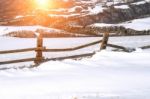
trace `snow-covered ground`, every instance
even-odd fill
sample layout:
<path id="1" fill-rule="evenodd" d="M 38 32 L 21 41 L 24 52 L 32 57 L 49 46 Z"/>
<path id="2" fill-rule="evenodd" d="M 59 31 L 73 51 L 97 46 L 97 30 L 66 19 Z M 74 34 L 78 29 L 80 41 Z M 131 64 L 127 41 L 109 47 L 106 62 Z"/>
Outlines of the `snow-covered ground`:
<path id="1" fill-rule="evenodd" d="M 123 5 L 119 6 L 113 6 L 117 9 L 129 9 L 129 6 L 127 5 Z"/>
<path id="2" fill-rule="evenodd" d="M 138 49 L 134 52 L 130 53 L 120 52 L 116 52 L 110 51 L 110 47 L 105 51 L 98 52 L 91 58 L 87 58 L 80 60 L 51 61 L 44 63 L 37 67 L 31 69 L 27 68 L 21 69 L 16 69 L 0 70 L 0 99 L 149 99 L 150 97 L 149 93 L 150 93 L 150 60 L 149 62 L 150 56 L 150 50 L 142 50 L 137 48 L 144 45 L 150 45 L 150 36 L 132 36 L 130 37 L 110 37 L 109 43 L 117 44 L 128 47 L 133 47 Z M 96 37 L 91 37 L 87 38 L 59 38 L 44 39 L 44 45 L 50 48 L 57 48 L 72 47 L 101 39 L 100 37 L 95 38 Z M 0 50 L 5 50 L 22 48 L 35 47 L 36 43 L 36 39 L 28 39 L 8 37 L 0 37 L 0 46 L 1 44 Z M 52 57 L 85 53 L 99 50 L 100 43 L 97 45 L 93 46 L 83 49 L 75 51 L 68 52 L 52 53 L 45 53 L 44 56 L 47 57 Z M 18 58 L 35 57 L 35 53 L 28 52 L 28 53 L 11 54 L 5 55 L 0 55 L 0 61 Z M 24 65 L 27 66 L 33 63 L 22 63 L 18 64 L 4 65 L 0 65 L 1 68 L 9 66 L 10 67 L 15 67 Z"/>
<path id="3" fill-rule="evenodd" d="M 127 22 L 117 24 L 113 24 L 99 23 L 92 24 L 91 26 L 101 27 L 105 27 L 106 25 L 106 27 L 109 26 L 107 27 L 112 26 L 122 26 L 126 28 L 137 30 L 141 31 L 144 30 L 149 30 L 150 28 L 150 18 L 148 17 L 146 18 L 135 19 Z"/>
<path id="4" fill-rule="evenodd" d="M 50 31 L 51 29 L 52 32 L 56 30 L 59 31 L 57 29 L 53 29 L 40 26 L 0 26 L 0 35 L 4 35 L 10 33 L 11 32 L 24 31 L 33 31 L 34 32 L 39 29 L 46 29 Z"/>
<path id="5" fill-rule="evenodd" d="M 80 45 L 85 44 L 96 41 L 102 39 L 101 37 L 85 37 L 81 38 L 48 38 L 44 38 L 44 46 L 47 48 L 67 48 L 75 47 Z M 0 46 L 0 51 L 17 49 L 30 48 L 35 48 L 36 46 L 36 38 L 28 38 L 30 39 L 25 38 L 21 38 L 5 37 L 0 37 L 0 42 L 1 48 Z M 150 36 L 138 36 L 132 37 L 132 36 L 130 37 L 110 37 L 109 42 L 110 43 L 119 45 L 131 48 L 137 48 L 145 45 L 149 45 L 150 43 Z M 78 50 L 74 51 L 64 52 L 56 52 L 58 53 L 52 52 L 45 52 L 44 55 L 45 58 L 50 58 L 55 57 L 66 56 L 82 54 L 86 53 L 90 53 L 96 51 L 98 51 L 100 47 L 100 44 L 98 44 L 93 46 L 92 46 Z M 27 52 L 23 53 L 19 53 L 9 54 L 4 54 L 0 55 L 1 60 L 0 61 L 5 61 L 15 59 L 33 58 L 36 56 L 35 52 Z M 23 66 L 23 64 L 12 64 L 10 65 L 2 65 L 0 68 L 9 67 L 14 67 L 14 65 L 21 66 Z M 111 50 L 109 47 L 107 50 Z M 32 61 L 30 64 L 33 64 Z M 5 45 L 4 43 L 5 41 Z M 147 49 L 146 51 L 148 51 Z M 28 64 L 24 64 L 26 65 Z M 29 67 L 29 63 L 28 65 Z"/>
<path id="6" fill-rule="evenodd" d="M 138 51 L 133 53 L 115 52 L 105 51 L 101 51 L 103 52 L 99 52 L 90 59 L 86 59 L 75 61 L 76 60 L 53 61 L 41 64 L 41 66 L 31 69 L 27 69 L 29 68 L 19 70 L 11 69 L 3 71 L 0 71 L 0 98 L 3 99 L 149 99 L 150 97 L 149 93 L 150 93 L 150 63 L 149 59 L 150 59 L 150 52 L 140 52 Z"/>
<path id="7" fill-rule="evenodd" d="M 26 68 L 34 62 L 29 62 L 16 64 L 2 65 L 0 64 L 0 99 L 150 99 L 150 60 L 150 49 L 144 50 L 138 48 L 145 45 L 150 45 L 150 36 L 131 36 L 129 37 L 110 37 L 109 43 L 115 44 L 131 48 L 136 48 L 136 51 L 131 53 L 121 52 L 114 52 L 110 47 L 103 51 L 99 52 L 100 44 L 74 51 L 66 52 L 54 52 L 44 53 L 44 57 L 47 58 L 80 54 L 96 51 L 96 54 L 90 58 L 85 58 L 81 60 L 71 60 L 71 59 L 60 61 L 52 61 L 46 62 L 42 64 L 38 67 L 32 68 Z M 21 31 L 26 30 L 35 32 L 38 28 L 53 32 L 53 31 L 62 32 L 58 30 L 39 26 L 22 26 L 18 27 L 10 26 L 0 26 L 0 51 L 27 48 L 32 48 L 36 47 L 36 38 L 23 38 L 5 37 L 1 36 L 12 32 L 17 31 Z M 100 37 L 91 37 L 87 38 L 53 38 L 49 39 L 44 37 L 44 45 L 48 48 L 69 48 L 99 40 L 102 38 Z M 136 19 L 129 22 L 118 24 L 109 24 L 97 23 L 92 26 L 101 26 L 99 27 L 108 26 L 122 26 L 133 29 L 138 30 L 150 30 L 150 18 L 144 18 L 142 19 Z M 25 52 L 27 53 L 7 54 L 0 54 L 0 62 L 14 59 L 31 58 L 36 57 L 35 52 Z M 103 12 L 103 7 L 99 4 L 95 5 L 97 6 L 87 8 L 89 14 L 95 14 Z M 119 6 L 115 6 L 115 8 L 122 9 L 127 9 L 130 7 L 126 5 L 121 5 Z M 67 10 L 72 13 L 76 11 L 77 7 L 74 7 Z M 10 67 L 23 67 L 21 66 L 27 67 L 22 69 L 14 69 Z M 73 16 L 79 15 L 75 13 L 70 15 L 64 15 L 64 17 Z M 131 3 L 137 5 L 142 4 L 147 2 L 142 2 Z M 89 0 L 89 3 L 93 3 L 97 2 L 97 0 Z M 3 68 L 7 68 L 11 68 L 6 70 L 1 70 Z M 52 14 L 50 16 L 56 17 L 56 15 Z M 82 3 L 87 2 L 86 0 Z M 149 2 L 149 0 L 146 1 Z"/>
<path id="8" fill-rule="evenodd" d="M 49 33 L 60 33 L 71 34 L 71 33 L 61 30 L 47 27 L 41 26 L 0 26 L 0 36 L 10 34 L 8 33 L 23 31 L 30 31 L 35 32 L 39 30 L 42 30 Z"/>

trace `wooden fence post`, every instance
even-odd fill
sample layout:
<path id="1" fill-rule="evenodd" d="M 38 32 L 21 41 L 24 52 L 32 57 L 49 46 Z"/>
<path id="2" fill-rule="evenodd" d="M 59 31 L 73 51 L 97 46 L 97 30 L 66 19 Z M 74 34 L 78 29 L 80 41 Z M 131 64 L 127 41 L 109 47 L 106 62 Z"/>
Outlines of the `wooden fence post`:
<path id="1" fill-rule="evenodd" d="M 103 34 L 103 38 L 100 48 L 100 50 L 102 50 L 106 49 L 109 37 L 109 33 L 107 32 Z"/>
<path id="2" fill-rule="evenodd" d="M 36 58 L 34 62 L 36 64 L 40 64 L 43 60 L 44 59 L 43 56 L 43 52 L 42 54 L 43 48 L 43 39 L 42 34 L 39 33 L 37 36 L 37 47 L 35 51 L 36 51 Z"/>

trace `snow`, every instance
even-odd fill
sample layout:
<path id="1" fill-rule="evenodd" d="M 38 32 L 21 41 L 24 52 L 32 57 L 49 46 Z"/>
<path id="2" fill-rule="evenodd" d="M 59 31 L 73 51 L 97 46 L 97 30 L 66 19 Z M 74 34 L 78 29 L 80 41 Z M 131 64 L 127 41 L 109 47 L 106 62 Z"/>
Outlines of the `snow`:
<path id="1" fill-rule="evenodd" d="M 63 14 L 65 15 L 61 14 L 62 15 L 54 14 L 50 14 L 47 16 L 54 17 L 61 17 L 65 18 L 72 17 L 80 16 L 80 14 L 76 13 L 78 14 L 74 13 L 76 14 L 68 14 L 70 15 Z"/>
<path id="2" fill-rule="evenodd" d="M 64 31 L 65 30 L 62 30 L 51 28 L 40 26 L 0 26 L 0 36 L 2 36 L 3 34 L 3 36 L 8 34 L 12 32 L 17 32 L 21 31 L 19 32 L 24 31 L 31 31 L 36 33 L 36 31 L 40 29 L 46 32 L 51 33 L 58 33 L 59 35 L 59 33 L 63 34 L 67 34 L 75 36 L 86 36 L 88 35 L 80 34 L 76 34 Z"/>
<path id="3" fill-rule="evenodd" d="M 47 48 L 53 49 L 65 48 L 70 48 L 78 46 L 96 41 L 102 39 L 101 37 L 83 37 L 78 38 L 44 38 L 43 46 L 44 46 Z M 35 48 L 36 46 L 36 38 L 22 38 L 4 37 L 0 37 L 0 42 L 1 48 L 0 46 L 0 51 L 7 50 L 30 48 Z M 149 45 L 150 43 L 150 36 L 132 36 L 130 37 L 110 37 L 109 39 L 109 43 L 115 44 L 131 48 L 138 48 L 145 45 Z M 100 46 L 99 44 L 92 46 L 78 50 L 74 51 L 64 52 L 46 52 L 43 54 L 45 58 L 50 58 L 59 57 L 82 54 L 94 52 L 99 50 Z M 33 52 L 18 53 L 10 54 L 4 54 L 0 55 L 0 61 L 5 61 L 15 59 L 33 58 L 37 55 L 36 54 L 33 50 Z M 29 66 L 34 63 L 33 62 L 29 63 L 25 63 L 9 65 L 1 65 L 0 70 L 1 68 L 10 67 L 21 67 L 27 64 L 27 66 Z M 108 48 L 108 50 L 113 50 L 110 48 Z M 143 50 L 148 52 L 150 51 L 148 50 Z M 5 41 L 5 45 L 4 43 Z"/>
<path id="4" fill-rule="evenodd" d="M 114 6 L 114 8 L 119 9 L 129 9 L 129 6 L 127 5 L 121 5 L 119 6 Z"/>
<path id="5" fill-rule="evenodd" d="M 36 31 L 38 29 L 48 29 L 48 28 L 40 26 L 0 26 L 0 35 L 3 35 L 11 32 L 18 31 L 24 31 L 22 30 L 31 31 Z"/>
<path id="6" fill-rule="evenodd" d="M 103 5 L 95 5 L 95 7 L 94 8 L 90 8 L 88 9 L 90 12 L 90 14 L 97 14 L 103 12 L 103 9 L 106 9 L 101 6 Z"/>
<path id="7" fill-rule="evenodd" d="M 117 24 L 113 24 L 99 23 L 95 23 L 90 26 L 102 27 L 109 26 L 107 27 L 114 26 L 123 26 L 123 27 L 132 29 L 141 31 L 144 30 L 149 30 L 150 28 L 150 18 L 148 17 L 146 18 L 136 19 L 126 22 Z"/>
<path id="8" fill-rule="evenodd" d="M 19 18 L 23 18 L 25 16 L 20 15 L 18 16 L 16 16 L 15 19 Z"/>
<path id="9" fill-rule="evenodd" d="M 23 69 L 19 70 L 11 69 L 3 71 L 0 71 L 0 98 L 3 99 L 41 99 L 150 99 L 149 91 L 150 93 L 150 78 L 149 80 L 150 72 L 150 61 L 149 63 L 150 56 L 150 52 L 137 52 L 131 53 L 117 52 L 103 51 L 99 52 L 90 59 L 84 59 L 79 61 L 72 60 L 56 61 L 52 61 L 45 63 L 41 64 L 41 66 L 31 69 Z"/>
<path id="10" fill-rule="evenodd" d="M 109 26 L 107 27 L 113 26 L 113 24 L 101 23 L 95 23 L 90 26 L 102 27 Z"/>
<path id="11" fill-rule="evenodd" d="M 85 58 L 81 60 L 71 60 L 71 59 L 60 61 L 51 61 L 43 63 L 38 67 L 28 68 L 34 62 L 16 63 L 18 64 L 2 65 L 0 63 L 0 99 L 149 99 L 150 97 L 150 61 L 150 50 L 143 50 L 138 47 L 150 44 L 150 36 L 146 36 L 114 37 L 110 37 L 108 43 L 115 44 L 131 48 L 136 48 L 136 51 L 131 53 L 121 52 L 115 52 L 109 47 L 105 50 L 99 51 L 100 44 L 74 51 L 66 52 L 57 52 L 43 53 L 45 58 L 50 58 L 54 57 L 65 56 L 87 53 L 95 51 L 96 53 L 95 55 L 89 58 Z M 24 38 L 4 37 L 1 36 L 14 31 L 21 31 L 25 30 L 34 32 L 38 29 L 43 29 L 49 32 L 57 31 L 59 32 L 60 30 L 48 28 L 40 26 L 0 26 L 0 51 L 7 50 L 28 48 L 32 48 L 36 47 L 36 38 Z M 44 37 L 44 45 L 48 48 L 69 48 L 88 43 L 102 39 L 101 37 L 90 37 L 86 38 L 53 38 L 49 39 Z M 90 26 L 97 26 L 101 27 L 108 26 L 124 26 L 125 28 L 129 28 L 137 30 L 150 30 L 150 18 L 144 18 L 138 19 L 118 24 L 114 24 L 96 23 Z M 0 61 L 4 61 L 21 58 L 32 58 L 36 56 L 36 52 L 25 52 L 27 53 L 7 54 L 0 54 Z M 95 5 L 95 7 L 88 9 L 91 14 L 95 14 L 103 12 L 103 9 L 101 5 Z M 122 9 L 126 9 L 129 7 L 126 5 L 122 5 L 120 6 L 115 6 L 115 8 Z M 72 14 L 70 15 L 62 15 L 62 17 L 78 16 L 80 14 Z M 67 11 L 71 12 L 75 11 L 75 7 Z M 57 17 L 59 15 L 51 14 L 49 16 Z M 21 69 L 17 68 L 22 66 L 27 67 L 25 68 Z M 143 2 L 139 2 L 135 4 L 143 4 Z M 11 69 L 1 70 L 3 68 L 9 68 Z M 97 2 L 97 0 L 92 0 L 92 2 Z M 22 16 L 18 16 L 15 18 L 19 18 Z M 67 2 L 69 0 L 63 0 Z"/>
<path id="12" fill-rule="evenodd" d="M 149 80 L 150 72 L 150 50 L 143 50 L 137 47 L 150 44 L 150 36 L 132 36 L 128 37 L 111 37 L 108 42 L 111 43 L 128 47 L 132 47 L 137 48 L 135 52 L 130 53 L 120 52 L 114 52 L 109 50 L 109 49 L 96 53 L 93 57 L 89 58 L 85 58 L 81 60 L 69 60 L 71 59 L 60 61 L 50 61 L 42 64 L 38 67 L 33 68 L 15 69 L 0 70 L 0 99 L 61 99 L 149 99 L 150 97 L 149 92 L 150 94 L 150 78 Z M 100 37 L 94 38 L 96 37 L 90 37 L 88 38 L 55 38 L 47 39 L 49 38 L 44 39 L 44 46 L 50 48 L 54 48 L 75 47 L 75 46 L 87 43 L 101 39 Z M 35 47 L 36 43 L 36 39 L 32 38 L 26 38 L 0 37 L 0 46 L 1 44 L 0 50 L 13 49 Z M 78 54 L 90 52 L 94 51 L 99 49 L 99 44 L 80 50 L 68 52 L 52 53 L 45 53 L 44 56 L 47 57 L 54 57 L 64 55 Z M 15 55 L 11 54 L 12 55 L 0 55 L 1 61 L 10 59 L 31 57 L 35 56 L 33 52 L 29 52 L 27 53 L 20 53 Z M 24 66 L 29 67 L 31 63 L 22 63 L 18 64 L 12 64 L 8 67 L 15 67 Z M 2 69 L 8 65 L 0 65 Z"/>
<path id="13" fill-rule="evenodd" d="M 131 24 L 130 22 L 128 23 L 119 24 L 127 28 L 130 28 L 136 30 L 149 30 L 150 28 L 150 18 L 148 17 L 149 18 L 135 19 L 131 21 Z"/>
<path id="14" fill-rule="evenodd" d="M 141 1 L 133 3 L 131 4 L 136 5 L 146 4 L 144 3 L 149 2 L 149 1 L 144 0 L 146 1 Z"/>
<path id="15" fill-rule="evenodd" d="M 150 0 L 145 0 L 146 2 L 150 2 Z"/>

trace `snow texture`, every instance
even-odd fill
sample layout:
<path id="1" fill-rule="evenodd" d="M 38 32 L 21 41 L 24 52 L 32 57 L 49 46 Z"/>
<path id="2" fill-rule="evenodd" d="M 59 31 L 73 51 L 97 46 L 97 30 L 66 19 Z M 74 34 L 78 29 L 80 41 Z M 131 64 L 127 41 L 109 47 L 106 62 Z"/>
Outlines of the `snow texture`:
<path id="1" fill-rule="evenodd" d="M 123 45 L 127 47 L 138 47 L 136 51 L 131 53 L 119 52 L 115 52 L 109 51 L 109 47 L 106 51 L 97 52 L 92 58 L 87 58 L 80 60 L 51 61 L 44 63 L 37 67 L 31 69 L 27 68 L 21 69 L 16 69 L 0 70 L 0 99 L 149 99 L 150 97 L 149 93 L 150 93 L 150 60 L 149 62 L 150 56 L 150 50 L 142 50 L 138 48 L 140 46 L 150 44 L 149 36 L 136 36 L 132 37 L 113 37 L 108 41 L 114 44 Z M 44 45 L 51 48 L 61 48 L 74 46 L 86 43 L 97 40 L 102 38 L 96 38 L 69 38 L 68 39 L 64 38 L 59 39 L 55 38 L 51 39 L 44 39 Z M 0 50 L 12 49 L 31 47 L 35 46 L 36 39 L 30 39 L 2 37 L 1 36 L 0 41 L 1 46 Z M 50 57 L 64 55 L 69 55 L 79 53 L 85 53 L 95 50 L 99 50 L 99 43 L 98 45 L 90 47 L 86 49 L 78 50 L 74 52 L 66 53 L 46 53 L 45 56 Z M 12 59 L 19 58 L 34 56 L 33 53 L 21 53 L 15 56 L 11 55 L 10 56 L 4 55 L 0 55 L 1 61 L 8 58 Z M 27 67 L 32 63 L 21 63 L 18 65 L 24 65 Z M 17 67 L 18 64 L 11 64 L 11 67 Z M 0 65 L 2 67 L 7 65 Z"/>
<path id="2" fill-rule="evenodd" d="M 141 31 L 144 30 L 149 30 L 150 28 L 150 18 L 149 17 L 147 18 L 135 19 L 130 21 L 118 24 L 113 24 L 99 23 L 92 24 L 91 26 L 105 27 L 106 26 L 110 27 L 111 26 L 122 26 L 126 28 L 137 30 Z"/>
<path id="3" fill-rule="evenodd" d="M 133 53 L 113 52 L 105 51 L 101 51 L 103 52 L 99 52 L 90 59 L 86 59 L 79 61 L 70 60 L 58 61 L 52 61 L 45 63 L 41 64 L 39 67 L 31 69 L 26 68 L 21 70 L 9 69 L 11 70 L 0 71 L 0 98 L 3 99 L 60 99 L 149 99 L 150 97 L 149 92 L 150 94 L 150 78 L 149 80 L 150 72 L 150 52 L 140 52 L 138 51 Z"/>

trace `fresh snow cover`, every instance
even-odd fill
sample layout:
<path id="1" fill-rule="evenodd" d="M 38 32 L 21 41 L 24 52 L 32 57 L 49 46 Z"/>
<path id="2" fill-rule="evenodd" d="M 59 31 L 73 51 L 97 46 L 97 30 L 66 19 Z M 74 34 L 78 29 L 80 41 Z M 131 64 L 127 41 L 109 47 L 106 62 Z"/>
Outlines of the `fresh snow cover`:
<path id="1" fill-rule="evenodd" d="M 19 18 L 23 18 L 25 16 L 19 15 L 15 17 L 15 19 Z"/>
<path id="2" fill-rule="evenodd" d="M 149 30 L 150 28 L 150 17 L 147 18 L 135 19 L 128 23 L 119 24 L 127 28 L 130 28 L 136 30 Z"/>
<path id="3" fill-rule="evenodd" d="M 94 8 L 89 7 L 89 9 L 88 9 L 90 12 L 90 14 L 97 14 L 103 12 L 103 9 L 106 9 L 101 6 L 103 5 L 98 4 L 97 5 L 96 4 Z"/>
<path id="4" fill-rule="evenodd" d="M 61 33 L 73 35 L 82 36 L 86 36 L 88 35 L 80 34 L 76 34 L 64 31 L 65 30 L 62 30 L 51 28 L 40 26 L 0 26 L 0 36 L 5 35 L 12 32 L 25 31 L 30 31 L 35 32 L 39 29 L 41 29 L 45 31 L 45 32 L 54 33 Z"/>
<path id="5" fill-rule="evenodd" d="M 146 2 L 150 2 L 150 0 L 145 0 Z"/>
<path id="6" fill-rule="evenodd" d="M 134 5 L 138 5 L 145 4 L 145 3 L 150 1 L 147 0 L 143 1 L 145 0 L 137 2 L 131 3 Z"/>
<path id="7" fill-rule="evenodd" d="M 119 6 L 114 6 L 114 8 L 119 9 L 129 9 L 129 6 L 127 5 L 121 5 Z"/>
<path id="8" fill-rule="evenodd" d="M 106 51 L 102 51 L 96 53 L 92 58 L 75 61 L 75 60 L 54 61 L 50 61 L 42 64 L 38 67 L 31 69 L 26 68 L 24 69 L 12 69 L 0 71 L 0 98 L 3 99 L 149 99 L 150 97 L 150 77 L 149 79 L 150 73 L 150 52 L 139 52 L 139 51 L 131 53 Z"/>
<path id="9" fill-rule="evenodd" d="M 79 38 L 44 38 L 43 46 L 44 46 L 47 48 L 55 49 L 56 48 L 68 48 L 75 47 L 80 45 L 89 43 L 102 39 L 101 37 L 81 37 Z M 0 42 L 1 48 L 0 46 L 0 51 L 9 50 L 21 49 L 28 48 L 35 48 L 36 46 L 36 38 L 23 38 L 5 37 L 0 37 Z M 109 39 L 109 43 L 115 44 L 127 47 L 128 48 L 136 48 L 140 51 L 139 47 L 150 44 L 150 36 L 131 36 L 127 37 L 110 37 Z M 44 57 L 47 58 L 51 58 L 64 56 L 77 55 L 81 54 L 90 53 L 96 51 L 98 51 L 100 47 L 100 44 L 96 44 L 98 45 L 95 45 L 85 48 L 74 51 L 62 52 L 47 52 L 43 53 Z M 18 53 L 8 54 L 1 54 L 0 57 L 0 61 L 6 61 L 14 59 L 14 60 L 16 59 L 33 58 L 37 55 L 36 54 L 33 50 L 33 52 Z M 31 63 L 21 63 L 4 65 L 0 65 L 0 69 L 5 68 L 16 67 L 16 68 L 24 66 L 28 67 L 31 65 L 33 65 L 33 62 L 29 62 Z M 107 50 L 111 50 L 113 49 L 108 47 Z M 143 51 L 150 52 L 149 50 L 145 50 Z M 5 45 L 4 43 L 5 41 Z"/>
<path id="10" fill-rule="evenodd" d="M 108 26 L 109 27 L 115 25 L 113 24 L 101 23 L 95 23 L 89 26 L 103 27 Z"/>
<path id="11" fill-rule="evenodd" d="M 49 28 L 48 28 L 40 26 L 0 26 L 0 35 L 3 35 L 11 32 L 18 31 L 24 31 L 22 30 L 31 31 L 36 31 L 38 29 L 51 29 Z"/>
<path id="12" fill-rule="evenodd" d="M 72 17 L 80 16 L 82 14 L 76 13 L 72 14 L 67 14 L 69 15 L 63 14 L 60 15 L 56 14 L 50 14 L 47 16 L 54 17 L 61 17 L 65 18 Z"/>
<path id="13" fill-rule="evenodd" d="M 132 29 L 141 31 L 142 30 L 149 30 L 150 28 L 150 17 L 146 17 L 148 18 L 135 19 L 127 22 L 117 24 L 113 24 L 101 23 L 95 23 L 90 26 L 94 26 L 103 27 L 108 26 L 123 26 L 123 27 Z"/>
<path id="14" fill-rule="evenodd" d="M 100 44 L 95 45 L 90 47 L 74 51 L 66 52 L 60 52 L 58 53 L 54 52 L 48 53 L 44 53 L 44 57 L 48 58 L 61 56 L 65 56 L 79 54 L 87 53 L 95 51 L 97 52 L 93 57 L 89 58 L 85 58 L 81 60 L 71 60 L 71 59 L 60 61 L 50 61 L 42 64 L 38 67 L 32 68 L 16 69 L 23 66 L 28 67 L 34 62 L 19 63 L 19 64 L 0 65 L 0 69 L 11 68 L 6 70 L 0 70 L 0 99 L 150 99 L 150 78 L 149 80 L 150 73 L 150 50 L 143 50 L 138 47 L 150 44 L 150 36 L 146 36 L 142 36 L 110 37 L 109 42 L 107 43 L 111 43 L 131 48 L 136 48 L 136 51 L 131 53 L 119 52 L 115 52 L 111 51 L 112 49 L 108 48 L 104 51 L 98 52 Z M 48 48 L 68 48 L 99 40 L 102 38 L 100 37 L 88 37 L 80 38 L 44 38 L 44 45 Z M 25 48 L 36 47 L 36 38 L 26 38 L 4 37 L 0 36 L 0 51 L 5 50 L 20 49 Z M 30 58 L 35 57 L 35 52 L 25 52 L 27 53 L 7 54 L 0 54 L 0 61 L 4 61 L 9 60 L 21 58 Z"/>
<path id="15" fill-rule="evenodd" d="M 127 36 L 125 37 L 110 37 L 108 43 L 115 44 L 131 48 L 136 48 L 136 51 L 131 53 L 121 52 L 116 52 L 112 51 L 112 47 L 102 51 L 98 51 L 100 47 L 100 44 L 74 51 L 66 52 L 58 52 L 44 53 L 44 58 L 50 58 L 54 57 L 74 55 L 87 53 L 95 51 L 97 53 L 93 56 L 88 58 L 84 58 L 80 60 L 73 60 L 69 59 L 61 61 L 51 61 L 43 63 L 40 66 L 32 68 L 27 68 L 34 62 L 16 63 L 18 64 L 0 65 L 0 99 L 150 99 L 150 50 L 143 50 L 138 47 L 150 44 L 150 36 Z M 28 48 L 32 48 L 36 47 L 36 38 L 25 38 L 5 37 L 1 36 L 11 32 L 27 30 L 28 31 L 34 31 L 34 32 L 38 29 L 43 29 L 47 31 L 58 31 L 60 30 L 48 28 L 40 26 L 0 26 L 0 51 L 7 50 L 19 49 Z M 76 46 L 102 39 L 101 37 L 90 37 L 88 38 L 44 38 L 44 45 L 48 48 L 65 48 L 76 47 Z M 150 18 L 143 18 L 141 19 L 136 19 L 123 23 L 118 24 L 114 24 L 96 23 L 91 26 L 98 26 L 102 27 L 107 26 L 122 26 L 133 29 L 138 30 L 150 30 Z M 27 53 L 0 54 L 0 61 L 4 61 L 21 58 L 32 58 L 36 56 L 36 52 L 25 52 Z M 103 12 L 104 8 L 100 5 L 97 5 L 93 8 L 89 8 L 90 14 L 95 14 Z M 122 5 L 120 6 L 115 6 L 115 8 L 122 9 L 126 9 L 130 8 L 126 5 Z M 70 15 L 62 15 L 62 17 L 78 16 L 80 14 L 72 14 Z M 145 3 L 144 1 L 140 1 L 142 2 L 132 3 L 137 5 Z M 50 14 L 49 16 L 57 17 L 59 15 Z M 17 68 L 22 66 L 27 67 L 25 68 L 21 69 Z M 99 0 L 92 0 L 88 2 L 96 2 Z M 72 11 L 76 10 L 73 8 L 69 10 Z M 6 68 L 10 68 L 11 69 L 1 70 Z M 23 16 L 18 16 L 15 18 L 19 18 Z M 85 0 L 80 2 L 86 2 Z M 68 2 L 68 0 L 63 1 Z"/>
<path id="16" fill-rule="evenodd" d="M 95 4 L 99 1 L 97 0 L 78 0 L 78 2 L 80 2 L 82 4 L 92 4 L 90 3 Z"/>

